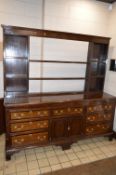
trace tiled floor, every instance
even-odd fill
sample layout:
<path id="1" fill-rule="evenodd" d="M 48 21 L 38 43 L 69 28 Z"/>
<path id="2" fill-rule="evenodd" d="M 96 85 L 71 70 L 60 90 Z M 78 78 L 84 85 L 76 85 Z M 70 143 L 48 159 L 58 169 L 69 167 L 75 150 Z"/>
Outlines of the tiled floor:
<path id="1" fill-rule="evenodd" d="M 101 137 L 92 139 L 89 139 L 83 140 L 73 144 L 70 150 L 62 151 L 61 147 L 51 146 L 39 148 L 22 150 L 18 153 L 14 154 L 11 161 L 5 161 L 4 148 L 4 135 L 0 136 L 0 175 L 36 175 L 43 174 L 47 172 L 49 172 L 61 169 L 79 165 L 110 157 L 116 156 L 116 139 L 111 142 L 108 141 L 108 138 Z"/>

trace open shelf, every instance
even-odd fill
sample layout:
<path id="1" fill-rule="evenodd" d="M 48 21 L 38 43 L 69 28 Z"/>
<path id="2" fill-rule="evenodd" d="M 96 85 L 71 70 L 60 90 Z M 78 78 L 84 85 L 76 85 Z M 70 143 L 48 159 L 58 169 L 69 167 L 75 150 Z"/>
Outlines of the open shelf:
<path id="1" fill-rule="evenodd" d="M 49 63 L 63 63 L 76 64 L 87 64 L 87 62 L 79 61 L 69 61 L 55 60 L 28 60 L 31 62 L 36 62 Z"/>
<path id="2" fill-rule="evenodd" d="M 37 78 L 33 77 L 31 78 L 30 76 L 29 80 L 85 80 L 87 78 L 83 77 L 43 77 Z"/>

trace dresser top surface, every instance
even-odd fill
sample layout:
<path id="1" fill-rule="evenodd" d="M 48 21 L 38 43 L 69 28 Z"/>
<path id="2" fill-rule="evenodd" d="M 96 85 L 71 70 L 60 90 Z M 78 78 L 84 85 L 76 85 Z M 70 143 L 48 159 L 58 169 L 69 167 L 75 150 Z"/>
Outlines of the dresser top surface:
<path id="1" fill-rule="evenodd" d="M 59 103 L 66 102 L 81 101 L 96 100 L 101 99 L 99 100 L 114 99 L 115 97 L 106 93 L 101 94 L 103 95 L 97 94 L 82 94 L 84 93 L 79 94 L 75 93 L 70 93 L 72 94 L 57 94 L 47 95 L 49 94 L 43 95 L 29 94 L 25 96 L 19 96 L 17 97 L 15 96 L 11 98 L 6 98 L 4 99 L 4 103 L 6 107 L 9 106 L 15 106 L 30 105 L 43 104 L 48 103 L 46 104 L 51 103 Z"/>

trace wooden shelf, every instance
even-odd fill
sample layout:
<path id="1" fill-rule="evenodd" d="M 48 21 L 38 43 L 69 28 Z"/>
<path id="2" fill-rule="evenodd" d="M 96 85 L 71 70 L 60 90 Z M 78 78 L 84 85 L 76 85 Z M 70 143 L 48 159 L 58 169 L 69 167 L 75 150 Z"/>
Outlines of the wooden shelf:
<path id="1" fill-rule="evenodd" d="M 63 63 L 76 64 L 87 64 L 87 62 L 79 61 L 69 61 L 55 60 L 28 60 L 31 62 L 36 62 L 49 63 Z"/>
<path id="2" fill-rule="evenodd" d="M 11 75 L 13 74 L 8 75 L 10 74 L 6 75 L 6 78 L 12 78 L 14 79 L 18 78 L 25 79 L 26 78 L 27 80 L 27 75 L 25 74 L 26 75 L 22 74 L 17 74 L 13 75 L 15 74 Z"/>
<path id="3" fill-rule="evenodd" d="M 5 59 L 15 59 L 13 60 L 17 59 L 15 60 L 20 59 L 27 59 L 27 57 L 23 56 L 25 57 L 21 57 L 9 56 L 5 56 Z"/>
<path id="4" fill-rule="evenodd" d="M 54 77 L 49 77 L 37 78 L 33 77 L 31 78 L 30 76 L 29 80 L 85 80 L 87 78 L 83 77 L 56 77 L 58 78 Z"/>

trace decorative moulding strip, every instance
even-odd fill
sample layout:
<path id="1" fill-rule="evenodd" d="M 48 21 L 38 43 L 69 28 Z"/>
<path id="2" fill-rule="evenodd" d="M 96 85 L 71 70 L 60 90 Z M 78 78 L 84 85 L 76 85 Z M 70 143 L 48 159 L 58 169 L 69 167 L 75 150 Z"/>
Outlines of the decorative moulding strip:
<path id="1" fill-rule="evenodd" d="M 106 37 L 97 36 L 91 35 L 80 34 L 64 32 L 56 31 L 47 30 L 37 29 L 21 27 L 14 26 L 10 26 L 2 25 L 2 27 L 4 31 L 5 34 L 16 35 L 30 36 L 34 36 L 50 38 L 62 39 L 73 40 L 83 41 L 92 42 L 107 44 L 109 43 L 110 38 Z"/>

